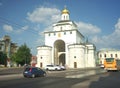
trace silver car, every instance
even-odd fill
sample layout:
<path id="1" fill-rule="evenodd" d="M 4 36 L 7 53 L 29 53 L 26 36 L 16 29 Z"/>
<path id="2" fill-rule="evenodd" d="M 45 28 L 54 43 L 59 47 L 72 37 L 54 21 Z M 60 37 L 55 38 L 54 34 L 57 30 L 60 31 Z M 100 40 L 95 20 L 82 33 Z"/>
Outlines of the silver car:
<path id="1" fill-rule="evenodd" d="M 54 65 L 48 65 L 44 68 L 47 70 L 62 70 L 60 66 Z"/>

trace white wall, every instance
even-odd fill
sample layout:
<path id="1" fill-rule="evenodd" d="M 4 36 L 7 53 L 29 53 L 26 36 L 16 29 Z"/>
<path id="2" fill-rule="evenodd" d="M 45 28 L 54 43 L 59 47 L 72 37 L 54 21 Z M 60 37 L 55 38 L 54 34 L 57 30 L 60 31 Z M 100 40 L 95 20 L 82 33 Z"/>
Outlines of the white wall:
<path id="1" fill-rule="evenodd" d="M 86 59 L 87 60 L 86 63 L 86 67 L 96 67 L 96 63 L 95 50 L 95 46 L 91 44 L 86 46 L 88 47 L 87 55 L 88 53 L 88 55 Z"/>
<path id="2" fill-rule="evenodd" d="M 74 68 L 74 62 L 77 62 L 77 68 L 84 68 L 85 66 L 85 46 L 83 45 L 71 45 L 67 48 L 69 48 L 69 66 L 70 68 Z"/>
<path id="3" fill-rule="evenodd" d="M 38 47 L 37 50 L 38 50 L 37 55 L 37 62 L 36 67 L 40 67 L 40 63 L 42 63 L 43 67 L 43 68 L 47 65 L 51 63 L 52 65 L 52 48 L 50 47 L 44 46 L 46 47 L 40 46 L 42 47 Z"/>

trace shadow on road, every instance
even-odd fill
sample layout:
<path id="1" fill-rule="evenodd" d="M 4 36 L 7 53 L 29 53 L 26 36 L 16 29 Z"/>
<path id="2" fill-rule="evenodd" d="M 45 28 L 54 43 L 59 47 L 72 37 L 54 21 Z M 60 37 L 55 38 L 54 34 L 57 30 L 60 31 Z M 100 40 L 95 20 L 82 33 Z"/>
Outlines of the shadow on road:
<path id="1" fill-rule="evenodd" d="M 96 81 L 92 81 L 89 86 L 89 88 L 120 88 L 120 72 L 108 72 L 103 75 L 105 76 L 98 77 L 100 78 Z"/>

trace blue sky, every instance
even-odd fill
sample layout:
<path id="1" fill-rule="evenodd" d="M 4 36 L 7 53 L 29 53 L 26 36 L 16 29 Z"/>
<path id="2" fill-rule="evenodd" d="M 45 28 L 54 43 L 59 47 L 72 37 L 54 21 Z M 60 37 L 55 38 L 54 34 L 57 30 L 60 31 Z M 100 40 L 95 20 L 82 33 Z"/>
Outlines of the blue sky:
<path id="1" fill-rule="evenodd" d="M 66 6 L 70 13 L 70 19 L 75 22 L 78 26 L 79 31 L 86 37 L 88 37 L 88 40 L 96 45 L 97 50 L 104 48 L 120 49 L 120 0 L 0 0 L 0 37 L 1 39 L 4 35 L 8 35 L 11 37 L 11 41 L 18 44 L 19 46 L 25 43 L 26 43 L 31 50 L 32 54 L 35 55 L 37 54 L 37 46 L 43 45 L 44 43 L 44 36 L 43 32 L 46 31 L 52 30 L 52 24 L 59 21 L 60 19 L 62 9 L 63 11 L 64 6 Z"/>

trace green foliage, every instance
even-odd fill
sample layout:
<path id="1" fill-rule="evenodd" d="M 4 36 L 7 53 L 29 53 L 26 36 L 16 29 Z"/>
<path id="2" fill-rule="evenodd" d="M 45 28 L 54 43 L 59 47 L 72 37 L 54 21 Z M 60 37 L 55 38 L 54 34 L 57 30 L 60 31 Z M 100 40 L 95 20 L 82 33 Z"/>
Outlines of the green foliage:
<path id="1" fill-rule="evenodd" d="M 17 63 L 18 64 L 24 65 L 25 64 L 30 64 L 31 56 L 30 50 L 27 46 L 26 44 L 22 45 L 21 45 L 18 50 L 17 53 L 13 54 L 11 58 L 12 60 L 13 61 Z"/>
<path id="2" fill-rule="evenodd" d="M 5 65 L 6 67 L 7 61 L 7 55 L 5 53 L 1 52 L 0 53 L 0 64 Z"/>

